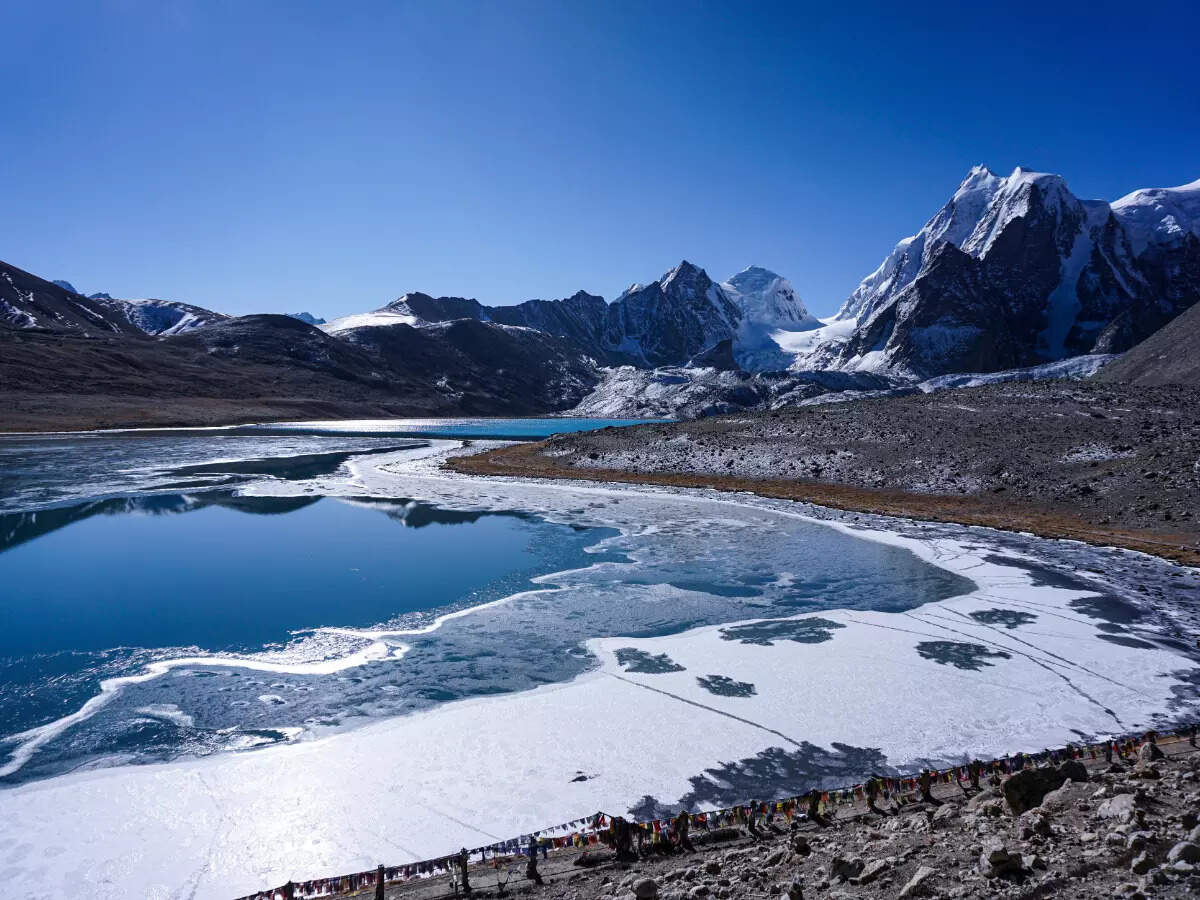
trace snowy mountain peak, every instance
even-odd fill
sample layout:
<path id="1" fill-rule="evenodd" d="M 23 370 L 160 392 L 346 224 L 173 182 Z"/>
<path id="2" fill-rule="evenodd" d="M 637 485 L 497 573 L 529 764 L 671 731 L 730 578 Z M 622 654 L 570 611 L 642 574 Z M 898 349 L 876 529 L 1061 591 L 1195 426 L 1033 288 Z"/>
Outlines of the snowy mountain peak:
<path id="1" fill-rule="evenodd" d="M 950 199 L 923 227 L 918 233 L 900 241 L 879 267 L 864 279 L 847 300 L 837 315 L 837 319 L 859 319 L 867 317 L 914 280 L 938 244 L 946 242 L 960 247 L 970 238 L 995 197 L 1007 181 L 981 164 L 970 170 Z"/>
<path id="2" fill-rule="evenodd" d="M 407 292 L 386 305 L 381 309 L 388 310 L 392 310 L 407 314 L 410 312 L 410 302 L 414 299 L 425 299 L 429 296 L 419 292 Z"/>
<path id="3" fill-rule="evenodd" d="M 679 264 L 666 272 L 659 280 L 660 286 L 665 290 L 671 285 L 677 282 L 681 284 L 691 284 L 701 277 L 708 278 L 704 270 L 683 259 Z"/>
<path id="4" fill-rule="evenodd" d="M 756 265 L 751 265 L 736 274 L 723 283 L 723 286 L 732 286 L 737 292 L 752 292 L 766 290 L 774 280 L 780 279 L 779 275 L 772 271 Z"/>
<path id="5" fill-rule="evenodd" d="M 1072 194 L 1061 176 L 1035 171 L 1018 166 L 1007 178 L 998 181 L 982 214 L 965 240 L 949 241 L 978 259 L 988 252 L 997 238 L 1014 219 L 1030 215 L 1036 209 L 1060 218 L 1065 214 L 1073 220 L 1085 218 L 1081 202 Z M 1070 230 L 1077 230 L 1078 224 L 1074 222 L 1067 224 Z"/>
<path id="6" fill-rule="evenodd" d="M 1112 212 L 1126 228 L 1134 253 L 1139 254 L 1151 244 L 1177 244 L 1190 234 L 1200 237 L 1200 179 L 1187 184 L 1172 188 L 1154 188 L 1137 190 L 1111 203 Z"/>
<path id="7" fill-rule="evenodd" d="M 784 370 L 790 362 L 773 336 L 775 332 L 795 332 L 818 328 L 821 324 L 810 315 L 797 295 L 790 281 L 763 267 L 750 266 L 728 279 L 720 287 L 738 308 L 741 316 L 733 344 L 733 356 L 743 368 L 750 371 Z"/>
<path id="8" fill-rule="evenodd" d="M 1119 352 L 1149 334 L 1200 297 L 1200 180 L 1175 188 L 1139 190 L 1113 203 L 1076 198 L 1062 176 L 1019 166 L 1004 178 L 978 165 L 972 168 L 952 197 L 918 233 L 899 242 L 882 264 L 857 287 L 832 323 L 810 336 L 782 338 L 783 346 L 796 351 L 795 368 L 841 368 L 915 375 L 1026 366 L 1083 354 Z"/>
<path id="9" fill-rule="evenodd" d="M 1065 195 L 1073 198 L 1063 177 L 1056 174 L 1040 172 L 1018 166 L 1004 181 L 1000 190 L 1000 194 L 1015 194 L 1020 191 L 1036 186 L 1050 196 L 1057 197 Z"/>
<path id="10" fill-rule="evenodd" d="M 970 169 L 968 173 L 961 183 L 954 196 L 956 197 L 997 183 L 1003 179 L 984 165 L 976 165 Z"/>
<path id="11" fill-rule="evenodd" d="M 817 326 L 817 322 L 809 313 L 797 295 L 790 281 L 767 269 L 757 266 L 750 266 L 728 279 L 720 286 L 741 310 L 743 325 L 750 324 L 769 326 L 786 330 L 803 330 Z"/>
<path id="12" fill-rule="evenodd" d="M 303 312 L 291 313 L 285 314 L 290 317 L 306 323 L 307 324 L 316 326 L 326 324 L 326 319 L 314 316 L 310 313 L 305 311 Z"/>

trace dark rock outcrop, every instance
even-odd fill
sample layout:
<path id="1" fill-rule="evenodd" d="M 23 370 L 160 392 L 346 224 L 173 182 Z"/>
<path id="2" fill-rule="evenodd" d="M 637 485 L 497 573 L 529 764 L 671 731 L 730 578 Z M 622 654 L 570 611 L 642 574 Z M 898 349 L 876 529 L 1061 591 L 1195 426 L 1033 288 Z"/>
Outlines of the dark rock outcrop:
<path id="1" fill-rule="evenodd" d="M 1040 805 L 1044 797 L 1049 793 L 1059 788 L 1067 781 L 1088 781 L 1087 769 L 1082 764 L 1072 761 L 1055 767 L 1026 768 L 1016 773 L 1006 780 L 1002 786 L 1004 797 L 1013 815 L 1019 815 Z"/>

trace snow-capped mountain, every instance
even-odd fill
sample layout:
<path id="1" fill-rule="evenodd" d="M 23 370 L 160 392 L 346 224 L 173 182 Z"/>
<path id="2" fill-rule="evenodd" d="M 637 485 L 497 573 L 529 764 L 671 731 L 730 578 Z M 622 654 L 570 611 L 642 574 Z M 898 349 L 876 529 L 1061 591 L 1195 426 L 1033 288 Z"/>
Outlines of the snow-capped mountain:
<path id="1" fill-rule="evenodd" d="M 69 331 L 96 335 L 117 333 L 142 334 L 141 329 L 105 301 L 86 297 L 58 282 L 47 281 L 14 266 L 0 262 L 0 326 L 15 330 Z"/>
<path id="2" fill-rule="evenodd" d="M 720 284 L 722 288 L 739 308 L 742 318 L 770 328 L 798 331 L 816 327 L 819 323 L 808 311 L 796 293 L 791 282 L 775 273 L 759 266 L 750 266 Z"/>
<path id="3" fill-rule="evenodd" d="M 107 298 L 96 301 L 113 310 L 114 314 L 123 317 L 141 331 L 150 335 L 164 335 L 179 334 L 229 319 L 227 315 L 180 301 L 149 298 L 143 299 L 117 299 Z"/>
<path id="4" fill-rule="evenodd" d="M 1138 191 L 1115 203 L 1075 198 L 1060 176 L 1018 168 L 1006 178 L 975 166 L 945 206 L 917 234 L 901 241 L 876 271 L 863 280 L 831 322 L 790 347 L 797 354 L 791 368 L 871 370 L 918 378 L 954 372 L 983 372 L 1027 366 L 1084 354 L 1120 352 L 1148 335 L 1200 298 L 1200 181 L 1180 188 Z"/>
<path id="5" fill-rule="evenodd" d="M 325 318 L 316 317 L 306 311 L 294 313 L 288 313 L 289 316 L 310 325 L 318 326 L 326 323 Z"/>
<path id="6" fill-rule="evenodd" d="M 179 301 L 155 299 L 115 299 L 106 293 L 81 294 L 68 280 L 46 281 L 8 265 L 0 263 L 0 323 L 13 328 L 43 328 L 51 330 L 78 330 L 90 332 L 139 333 L 153 335 L 176 334 L 227 319 L 224 314 Z"/>
<path id="7" fill-rule="evenodd" d="M 604 338 L 608 347 L 630 357 L 644 366 L 679 365 L 735 335 L 741 316 L 741 310 L 702 269 L 684 260 L 653 283 L 621 295 L 609 306 Z"/>
<path id="8" fill-rule="evenodd" d="M 721 288 L 739 308 L 740 319 L 733 347 L 734 356 L 740 366 L 747 371 L 768 371 L 786 369 L 791 360 L 774 337 L 775 332 L 809 331 L 820 327 L 821 323 L 808 312 L 789 281 L 773 272 L 758 266 L 750 266 L 721 284 Z"/>
<path id="9" fill-rule="evenodd" d="M 321 327 L 329 334 L 343 334 L 357 329 L 400 325 L 421 328 L 451 321 L 476 320 L 497 328 L 527 328 L 569 340 L 583 353 L 602 364 L 631 364 L 643 367 L 680 365 L 723 342 L 735 338 L 744 318 L 742 307 L 702 269 L 684 260 L 653 283 L 634 285 L 610 304 L 601 297 L 582 291 L 562 300 L 531 300 L 511 306 L 486 306 L 471 298 L 433 297 L 419 292 L 408 293 L 378 310 L 339 318 Z M 807 315 L 786 281 L 762 270 L 769 278 L 747 302 L 771 310 L 771 328 L 792 326 Z"/>
<path id="10" fill-rule="evenodd" d="M 1141 254 L 1149 245 L 1174 246 L 1185 242 L 1187 234 L 1200 238 L 1200 179 L 1185 185 L 1174 188 L 1137 190 L 1111 204 L 1111 209 L 1124 227 L 1134 253 Z"/>

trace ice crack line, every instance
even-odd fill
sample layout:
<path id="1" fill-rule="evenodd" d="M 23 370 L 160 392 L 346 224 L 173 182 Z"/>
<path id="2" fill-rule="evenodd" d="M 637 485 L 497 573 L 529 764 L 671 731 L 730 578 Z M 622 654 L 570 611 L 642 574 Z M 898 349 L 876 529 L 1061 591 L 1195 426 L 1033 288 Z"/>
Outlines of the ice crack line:
<path id="1" fill-rule="evenodd" d="M 613 673 L 604 673 L 608 676 L 646 690 L 661 694 L 681 702 L 734 720 L 777 736 L 799 748 L 804 744 L 777 730 L 753 721 L 658 688 L 643 684 Z"/>
<path id="2" fill-rule="evenodd" d="M 1063 680 L 1067 686 L 1085 700 L 1099 708 L 1118 724 L 1123 726 L 1122 722 L 1113 710 L 1105 706 L 1073 682 L 1071 678 L 1056 669 L 1054 664 L 1037 658 L 1032 654 L 1009 647 L 1004 647 L 992 641 L 976 637 L 946 626 L 930 622 L 910 613 L 905 613 L 906 616 L 927 625 L 943 628 L 945 631 L 975 640 L 982 640 L 992 646 L 1012 652 L 1024 657 L 1034 664 Z"/>
<path id="3" fill-rule="evenodd" d="M 1143 696 L 1147 695 L 1125 683 L 1093 670 L 1084 665 L 1012 634 L 1007 634 L 995 626 L 984 623 L 973 622 L 961 611 L 950 609 L 947 611 L 962 618 L 970 624 L 983 627 L 1010 641 L 1022 644 L 1094 677 Z M 931 618 L 936 614 L 930 613 Z"/>
<path id="4" fill-rule="evenodd" d="M 430 813 L 438 815 L 463 827 L 483 835 L 496 841 L 502 841 L 504 838 L 486 831 L 478 827 L 455 817 L 440 809 L 436 809 L 420 801 L 412 801 Z"/>

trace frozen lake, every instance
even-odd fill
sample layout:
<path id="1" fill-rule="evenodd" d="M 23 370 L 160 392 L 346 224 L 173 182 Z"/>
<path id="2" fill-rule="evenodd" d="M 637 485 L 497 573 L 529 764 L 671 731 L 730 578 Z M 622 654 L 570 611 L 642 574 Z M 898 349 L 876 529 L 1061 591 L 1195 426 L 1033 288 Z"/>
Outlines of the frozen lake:
<path id="1" fill-rule="evenodd" d="M 1165 723 L 1194 713 L 1198 666 L 1186 632 L 1195 625 L 1197 576 L 1138 555 L 970 529 L 850 516 L 742 495 L 471 478 L 439 471 L 440 459 L 461 447 L 435 429 L 414 443 L 411 430 L 301 428 L 287 433 L 69 436 L 0 439 L 4 513 L 0 518 L 0 578 L 5 586 L 0 681 L 0 867 L 9 883 L 34 896 L 68 896 L 82 882 L 101 896 L 169 896 L 186 886 L 197 897 L 227 897 L 283 882 L 420 858 L 517 834 L 599 810 L 645 816 L 843 784 L 870 772 L 1041 747 Z"/>

